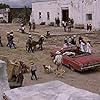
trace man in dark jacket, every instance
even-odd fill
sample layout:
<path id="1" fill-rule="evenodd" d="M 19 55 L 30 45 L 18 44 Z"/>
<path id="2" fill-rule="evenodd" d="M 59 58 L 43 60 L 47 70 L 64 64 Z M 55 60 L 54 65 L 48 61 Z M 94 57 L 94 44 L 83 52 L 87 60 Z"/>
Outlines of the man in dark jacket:
<path id="1" fill-rule="evenodd" d="M 7 37 L 6 35 L 7 39 L 7 45 L 5 46 L 9 47 L 10 45 L 10 32 L 7 32 Z"/>
<path id="2" fill-rule="evenodd" d="M 3 46 L 3 45 L 1 41 L 1 35 L 0 38 L 0 44 L 2 48 Z"/>
<path id="3" fill-rule="evenodd" d="M 13 39 L 14 39 L 13 32 L 11 31 L 9 39 L 9 45 L 10 49 L 12 46 L 16 49 Z"/>
<path id="4" fill-rule="evenodd" d="M 29 31 L 31 31 L 31 22 L 29 22 Z"/>
<path id="5" fill-rule="evenodd" d="M 27 41 L 28 48 L 28 52 L 31 50 L 33 53 L 32 44 L 32 36 L 30 34 Z"/>
<path id="6" fill-rule="evenodd" d="M 37 68 L 35 64 L 33 63 L 31 63 L 31 73 L 32 77 L 31 75 L 31 80 L 33 80 L 33 74 L 34 76 L 37 81 L 37 77 L 36 72 Z"/>
<path id="7" fill-rule="evenodd" d="M 23 82 L 24 77 L 22 72 L 20 71 L 19 75 L 18 75 L 16 80 L 18 84 L 19 83 L 21 87 Z"/>
<path id="8" fill-rule="evenodd" d="M 38 40 L 39 44 L 39 48 L 37 49 L 43 50 L 43 46 L 41 45 L 43 45 L 44 37 L 45 36 L 41 35 L 39 41 Z"/>
<path id="9" fill-rule="evenodd" d="M 35 22 L 33 22 L 33 27 L 32 25 L 33 31 L 34 31 L 36 27 Z"/>

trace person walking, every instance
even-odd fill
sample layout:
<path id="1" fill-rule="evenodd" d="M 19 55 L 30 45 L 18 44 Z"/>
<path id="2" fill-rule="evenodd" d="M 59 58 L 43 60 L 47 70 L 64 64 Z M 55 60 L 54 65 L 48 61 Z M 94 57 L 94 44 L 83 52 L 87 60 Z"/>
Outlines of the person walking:
<path id="1" fill-rule="evenodd" d="M 14 39 L 13 31 L 10 32 L 9 43 L 9 47 L 12 48 L 12 46 L 16 49 L 13 39 Z"/>
<path id="2" fill-rule="evenodd" d="M 25 33 L 25 26 L 22 22 L 21 27 L 21 29 L 20 29 L 22 33 Z"/>
<path id="3" fill-rule="evenodd" d="M 33 31 L 34 31 L 36 27 L 35 23 L 34 21 L 32 25 Z"/>
<path id="4" fill-rule="evenodd" d="M 20 84 L 21 87 L 23 82 L 24 77 L 22 72 L 20 71 L 18 76 L 17 77 L 16 82 Z"/>
<path id="5" fill-rule="evenodd" d="M 68 23 L 68 32 L 71 32 L 71 29 L 72 25 L 70 21 Z"/>
<path id="6" fill-rule="evenodd" d="M 29 24 L 29 33 L 31 30 L 31 26 L 32 26 L 30 21 Z"/>
<path id="7" fill-rule="evenodd" d="M 9 47 L 10 45 L 10 32 L 7 32 L 7 37 L 6 35 L 7 39 L 7 45 L 5 46 Z"/>
<path id="8" fill-rule="evenodd" d="M 57 69 L 58 71 L 60 67 L 62 62 L 62 56 L 61 52 L 57 51 L 56 54 L 54 61 L 54 62 L 57 66 Z"/>
<path id="9" fill-rule="evenodd" d="M 65 33 L 66 31 L 66 25 L 67 27 L 66 22 L 64 22 L 63 24 L 64 30 Z"/>
<path id="10" fill-rule="evenodd" d="M 43 45 L 44 37 L 45 36 L 41 35 L 39 41 L 38 40 L 39 44 L 39 45 L 38 49 L 43 50 Z"/>
<path id="11" fill-rule="evenodd" d="M 89 25 L 87 23 L 87 32 L 89 29 Z"/>
<path id="12" fill-rule="evenodd" d="M 73 29 L 74 25 L 74 19 L 69 20 L 71 21 L 72 27 Z"/>
<path id="13" fill-rule="evenodd" d="M 34 53 L 33 49 L 32 48 L 32 37 L 30 33 L 29 35 L 27 43 L 28 47 L 28 53 L 30 50 Z"/>
<path id="14" fill-rule="evenodd" d="M 37 69 L 36 64 L 35 65 L 32 61 L 31 66 L 31 70 L 30 68 L 31 72 L 31 80 L 33 80 L 33 75 L 37 81 L 37 78 L 38 80 L 36 73 Z"/>
<path id="15" fill-rule="evenodd" d="M 89 29 L 91 33 L 92 30 L 92 24 L 89 24 Z"/>
<path id="16" fill-rule="evenodd" d="M 3 46 L 1 39 L 1 35 L 0 38 L 0 44 L 2 48 Z"/>

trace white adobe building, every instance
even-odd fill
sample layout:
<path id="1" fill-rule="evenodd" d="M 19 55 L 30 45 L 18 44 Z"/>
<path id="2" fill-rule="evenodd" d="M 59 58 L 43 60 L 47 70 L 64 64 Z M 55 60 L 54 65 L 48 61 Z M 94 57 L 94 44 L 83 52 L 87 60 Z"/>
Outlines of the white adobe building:
<path id="1" fill-rule="evenodd" d="M 3 22 L 7 22 L 8 24 L 8 18 L 10 10 L 9 8 L 4 8 L 6 9 L 0 9 L 0 23 Z"/>
<path id="2" fill-rule="evenodd" d="M 32 2 L 32 12 L 30 20 L 34 20 L 36 24 L 40 24 L 42 22 L 46 22 L 44 23 L 49 24 L 51 22 L 55 22 L 55 18 L 58 17 L 59 17 L 60 21 L 66 20 L 65 21 L 69 19 L 67 18 L 73 18 L 76 25 L 77 24 L 84 24 L 86 27 L 87 23 L 90 23 L 94 26 L 92 27 L 96 29 L 100 28 L 100 0 L 39 0 L 37 1 Z"/>

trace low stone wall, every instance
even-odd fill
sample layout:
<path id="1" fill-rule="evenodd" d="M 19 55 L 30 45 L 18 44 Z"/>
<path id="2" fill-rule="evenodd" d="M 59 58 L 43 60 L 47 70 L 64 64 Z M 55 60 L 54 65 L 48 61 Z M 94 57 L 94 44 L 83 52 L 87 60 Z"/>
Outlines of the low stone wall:
<path id="1" fill-rule="evenodd" d="M 0 60 L 0 100 L 3 100 L 3 92 L 7 90 L 9 90 L 9 86 L 7 77 L 6 68 L 6 63 L 4 61 Z"/>
<path id="2" fill-rule="evenodd" d="M 6 99 L 7 100 L 100 100 L 100 95 L 86 91 L 86 90 L 79 89 L 66 84 L 60 81 L 52 81 L 50 82 L 39 84 L 28 86 L 14 89 L 6 91 L 7 92 L 4 92 Z"/>

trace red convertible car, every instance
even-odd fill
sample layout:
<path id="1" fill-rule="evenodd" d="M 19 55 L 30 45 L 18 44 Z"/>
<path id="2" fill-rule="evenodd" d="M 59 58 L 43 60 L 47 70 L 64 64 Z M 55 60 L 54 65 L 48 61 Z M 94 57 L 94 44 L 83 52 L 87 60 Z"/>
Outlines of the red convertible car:
<path id="1" fill-rule="evenodd" d="M 100 57 L 96 56 L 97 55 L 91 54 L 92 55 L 85 53 L 81 54 L 77 55 L 77 54 L 73 56 L 74 55 L 69 56 L 67 55 L 63 55 L 62 64 L 63 64 L 71 68 L 71 70 L 75 70 L 82 71 L 90 69 L 94 69 L 99 66 L 100 66 Z"/>
<path id="2" fill-rule="evenodd" d="M 72 70 L 76 70 L 81 72 L 86 70 L 93 69 L 94 69 L 100 66 L 100 57 L 95 55 L 96 54 L 91 54 L 79 52 L 80 51 L 76 52 L 77 50 L 74 49 L 74 52 L 72 49 L 70 53 L 70 49 L 68 52 L 66 48 L 65 52 L 64 52 L 63 48 L 61 52 L 61 49 L 60 51 L 62 54 L 63 55 L 62 64 L 67 66 Z M 56 49 L 54 49 L 49 53 L 51 53 L 51 57 L 55 57 L 56 55 L 56 51 L 58 51 L 57 47 Z"/>

